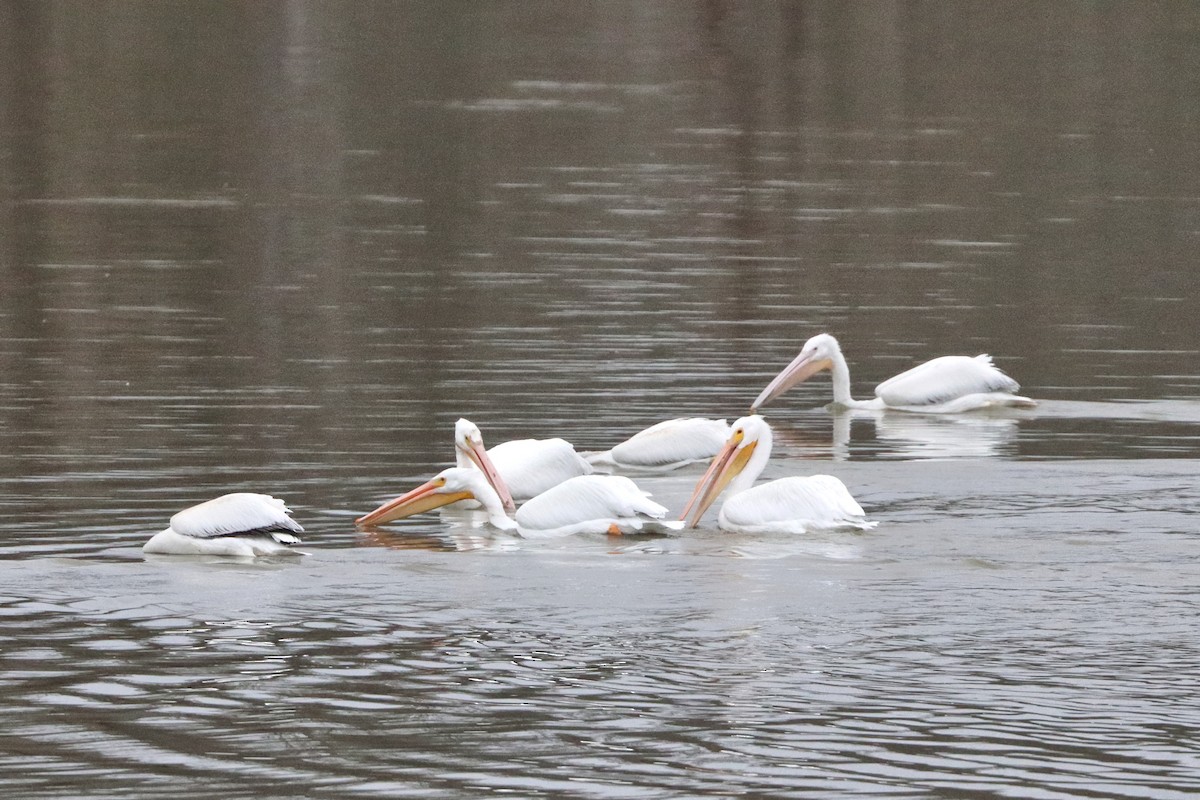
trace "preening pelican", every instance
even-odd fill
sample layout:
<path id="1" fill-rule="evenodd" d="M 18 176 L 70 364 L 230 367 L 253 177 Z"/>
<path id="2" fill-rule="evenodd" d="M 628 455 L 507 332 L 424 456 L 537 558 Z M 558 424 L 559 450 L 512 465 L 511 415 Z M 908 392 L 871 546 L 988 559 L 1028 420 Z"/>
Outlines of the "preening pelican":
<path id="1" fill-rule="evenodd" d="M 678 418 L 658 423 L 638 433 L 607 451 L 583 454 L 594 467 L 651 471 L 669 471 L 688 464 L 709 459 L 720 450 L 729 434 L 729 427 L 725 420 L 698 418 Z"/>
<path id="2" fill-rule="evenodd" d="M 179 512 L 171 518 L 169 527 L 152 537 L 143 547 L 145 553 L 176 555 L 214 555 L 248 557 L 282 554 L 303 554 L 290 548 L 301 541 L 294 535 L 304 529 L 288 516 L 289 511 L 282 500 L 264 494 L 248 493 L 231 493 L 193 506 Z"/>
<path id="3" fill-rule="evenodd" d="M 878 385 L 873 400 L 861 401 L 851 398 L 849 369 L 836 339 L 828 334 L 820 334 L 808 340 L 797 357 L 767 385 L 751 406 L 752 413 L 796 384 L 823 370 L 832 370 L 834 405 L 854 409 L 882 410 L 887 409 L 926 413 L 956 413 L 991 407 L 1033 407 L 1037 402 L 1015 394 L 1020 388 L 1018 383 L 993 365 L 989 355 L 938 357 L 902 373 Z"/>
<path id="4" fill-rule="evenodd" d="M 838 478 L 827 475 L 782 478 L 757 486 L 752 486 L 769 461 L 772 443 L 771 428 L 761 416 L 753 415 L 739 419 L 733 426 L 733 432 L 700 481 L 681 518 L 686 520 L 690 513 L 689 527 L 696 527 L 707 509 L 728 485 L 730 494 L 723 504 L 718 517 L 719 528 L 735 532 L 800 532 L 847 527 L 869 529 L 876 524 L 866 521 L 864 511 Z"/>
<path id="5" fill-rule="evenodd" d="M 377 525 L 464 500 L 476 500 L 482 505 L 493 527 L 516 532 L 525 537 L 543 537 L 581 533 L 602 533 L 617 534 L 679 530 L 683 523 L 665 521 L 667 509 L 652 500 L 629 479 L 621 476 L 583 475 L 566 480 L 525 503 L 516 511 L 515 519 L 508 516 L 498 494 L 478 469 L 453 467 L 442 471 L 430 481 L 383 505 L 356 521 L 360 526 Z"/>
<path id="6" fill-rule="evenodd" d="M 513 501 L 525 501 L 572 477 L 591 474 L 594 469 L 574 448 L 570 443 L 560 438 L 515 440 L 502 443 L 490 448 L 485 448 L 480 430 L 475 424 L 465 419 L 458 419 L 455 428 L 455 446 L 457 466 L 466 467 L 473 465 L 484 472 L 493 488 L 499 495 L 504 506 L 510 511 L 514 509 Z"/>

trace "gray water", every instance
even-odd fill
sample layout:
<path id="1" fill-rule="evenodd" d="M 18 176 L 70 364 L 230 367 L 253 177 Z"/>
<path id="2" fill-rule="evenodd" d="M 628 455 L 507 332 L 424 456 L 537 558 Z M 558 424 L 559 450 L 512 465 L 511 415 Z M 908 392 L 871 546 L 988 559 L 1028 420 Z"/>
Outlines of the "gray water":
<path id="1" fill-rule="evenodd" d="M 1191 4 L 889 3 L 318 3 L 43 2 L 0 6 L 0 795 L 25 798 L 460 797 L 1192 797 L 1200 790 L 1199 470 L 1200 10 Z M 840 476 L 879 526 L 870 532 L 748 537 L 706 527 L 674 536 L 528 541 L 431 514 L 362 534 L 352 519 L 449 463 L 454 419 L 474 419 L 490 442 L 555 435 L 596 450 L 671 416 L 735 417 L 814 332 L 841 338 L 859 397 L 888 376 L 938 354 L 988 352 L 1042 404 L 1031 411 L 952 418 L 828 413 L 829 381 L 815 378 L 767 408 L 777 445 L 765 478 L 824 472 Z M 181 508 L 226 492 L 250 490 L 284 497 L 305 529 L 305 558 L 235 560 L 143 556 L 139 546 Z M 638 481 L 678 512 L 703 467 Z"/>

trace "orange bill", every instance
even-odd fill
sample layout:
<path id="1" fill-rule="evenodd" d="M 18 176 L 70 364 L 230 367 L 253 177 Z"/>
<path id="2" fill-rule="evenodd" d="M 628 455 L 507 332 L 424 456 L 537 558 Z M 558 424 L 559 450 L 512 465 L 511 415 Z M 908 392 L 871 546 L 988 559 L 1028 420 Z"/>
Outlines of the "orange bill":
<path id="1" fill-rule="evenodd" d="M 828 359 L 814 359 L 810 356 L 803 354 L 798 356 L 767 385 L 753 403 L 751 407 L 751 413 L 755 413 L 757 409 L 785 392 L 793 386 L 805 380 L 820 371 L 832 368 L 832 361 Z"/>
<path id="2" fill-rule="evenodd" d="M 378 525 L 394 520 L 429 511 L 461 500 L 474 499 L 472 493 L 463 491 L 447 493 L 437 491 L 445 484 L 445 478 L 436 478 L 399 497 L 385 503 L 373 511 L 356 520 L 356 524 L 362 526 Z"/>
<path id="3" fill-rule="evenodd" d="M 510 513 L 515 511 L 516 506 L 509 489 L 483 447 L 468 443 L 461 451 L 479 468 L 500 498 L 506 511 Z"/>
<path id="4" fill-rule="evenodd" d="M 714 459 L 700 480 L 680 519 L 687 520 L 687 527 L 695 528 L 706 511 L 727 486 L 745 467 L 757 444 L 753 441 L 743 446 L 743 433 L 739 430 L 734 433 Z"/>

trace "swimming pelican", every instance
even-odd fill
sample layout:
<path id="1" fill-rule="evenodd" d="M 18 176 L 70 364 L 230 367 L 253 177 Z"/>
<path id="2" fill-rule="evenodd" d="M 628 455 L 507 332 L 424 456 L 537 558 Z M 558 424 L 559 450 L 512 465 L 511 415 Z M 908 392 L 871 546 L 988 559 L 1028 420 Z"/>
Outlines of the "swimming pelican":
<path id="1" fill-rule="evenodd" d="M 214 555 L 248 557 L 282 554 L 304 554 L 290 548 L 301 541 L 292 534 L 303 531 L 302 527 L 288 516 L 289 511 L 282 500 L 264 494 L 248 493 L 231 493 L 199 504 L 178 512 L 171 518 L 169 527 L 153 536 L 143 547 L 145 553 L 176 555 Z"/>
<path id="2" fill-rule="evenodd" d="M 738 419 L 733 426 L 733 432 L 700 481 L 681 518 L 686 519 L 690 513 L 689 527 L 696 527 L 707 509 L 728 485 L 731 494 L 723 504 L 718 517 L 719 528 L 735 532 L 794 532 L 847 527 L 869 529 L 876 524 L 865 520 L 864 511 L 837 477 L 826 475 L 781 478 L 758 486 L 753 485 L 769 460 L 772 443 L 771 428 L 761 416 L 753 415 Z"/>
<path id="3" fill-rule="evenodd" d="M 1034 407 L 1036 401 L 1015 394 L 1020 388 L 1018 383 L 993 365 L 989 355 L 938 357 L 902 373 L 878 385 L 873 400 L 861 401 L 851 398 L 849 369 L 836 339 L 828 334 L 820 334 L 808 340 L 797 357 L 767 385 L 751 406 L 752 413 L 796 384 L 823 370 L 832 370 L 834 405 L 854 409 L 882 410 L 887 409 L 928 413 L 956 413 L 991 407 Z"/>
<path id="4" fill-rule="evenodd" d="M 473 422 L 460 418 L 455 425 L 455 446 L 457 467 L 469 467 L 473 464 L 485 474 L 507 510 L 512 511 L 515 507 L 512 501 L 525 501 L 572 477 L 591 474 L 593 467 L 578 454 L 570 443 L 560 438 L 511 440 L 485 449 L 480 429 Z"/>
<path id="5" fill-rule="evenodd" d="M 668 471 L 699 461 L 710 459 L 720 450 L 729 434 L 727 421 L 702 418 L 678 418 L 658 423 L 638 433 L 607 451 L 584 454 L 584 458 L 594 466 L 621 469 Z"/>
<path id="6" fill-rule="evenodd" d="M 515 519 L 508 516 L 498 494 L 478 469 L 453 467 L 442 471 L 430 481 L 383 505 L 355 521 L 360 526 L 378 525 L 463 500 L 477 500 L 482 505 L 494 527 L 529 537 L 543 537 L 584 533 L 603 533 L 616 534 L 678 530 L 683 523 L 664 521 L 668 509 L 653 501 L 628 478 L 617 476 L 587 475 L 570 478 L 525 503 L 516 511 Z"/>

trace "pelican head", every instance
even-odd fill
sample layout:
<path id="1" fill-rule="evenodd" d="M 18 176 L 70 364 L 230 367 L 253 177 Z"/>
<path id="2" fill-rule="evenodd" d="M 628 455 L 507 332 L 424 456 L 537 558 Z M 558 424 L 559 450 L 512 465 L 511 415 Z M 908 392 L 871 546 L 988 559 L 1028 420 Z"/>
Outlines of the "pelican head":
<path id="1" fill-rule="evenodd" d="M 516 509 L 510 491 L 486 451 L 481 432 L 477 425 L 464 418 L 460 418 L 455 424 L 455 451 L 479 469 L 500 498 L 505 510 L 510 513 Z M 459 460 L 460 465 L 465 462 Z"/>
<path id="2" fill-rule="evenodd" d="M 832 335 L 821 333 L 809 339 L 794 360 L 777 375 L 763 390 L 751 406 L 751 413 L 800 382 L 823 370 L 832 369 L 836 358 L 840 355 L 841 350 L 838 341 Z"/>
<path id="3" fill-rule="evenodd" d="M 499 507 L 500 501 L 484 475 L 472 467 L 453 467 L 444 470 L 429 481 L 399 497 L 385 503 L 373 511 L 356 520 L 356 524 L 362 526 L 377 525 L 428 511 L 463 500 L 477 500 L 485 506 Z"/>
<path id="4" fill-rule="evenodd" d="M 680 519 L 687 520 L 687 527 L 695 528 L 708 508 L 733 480 L 746 469 L 756 449 L 763 443 L 769 453 L 771 433 L 769 425 L 760 415 L 751 415 L 737 420 L 732 427 L 732 432 L 722 449 L 714 458 L 707 470 L 700 480 Z"/>

